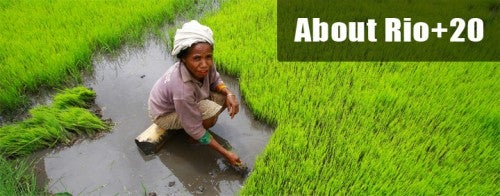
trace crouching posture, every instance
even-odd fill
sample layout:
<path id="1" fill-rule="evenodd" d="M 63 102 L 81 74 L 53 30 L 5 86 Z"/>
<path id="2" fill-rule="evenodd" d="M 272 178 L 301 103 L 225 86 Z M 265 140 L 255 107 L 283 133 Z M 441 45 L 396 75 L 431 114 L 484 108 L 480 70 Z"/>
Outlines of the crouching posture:
<path id="1" fill-rule="evenodd" d="M 215 125 L 219 115 L 227 108 L 231 119 L 239 112 L 239 104 L 234 94 L 226 87 L 214 65 L 213 58 L 214 43 L 212 30 L 206 26 L 200 24 L 194 20 L 183 25 L 181 29 L 177 29 L 174 39 L 174 44 L 172 55 L 176 56 L 178 60 L 174 65 L 170 67 L 162 77 L 156 82 L 151 91 L 148 103 L 150 116 L 155 124 L 166 130 L 183 129 L 189 136 L 203 144 L 208 145 L 222 155 L 233 165 L 240 165 L 241 161 L 236 154 L 223 148 L 210 134 L 207 129 Z"/>

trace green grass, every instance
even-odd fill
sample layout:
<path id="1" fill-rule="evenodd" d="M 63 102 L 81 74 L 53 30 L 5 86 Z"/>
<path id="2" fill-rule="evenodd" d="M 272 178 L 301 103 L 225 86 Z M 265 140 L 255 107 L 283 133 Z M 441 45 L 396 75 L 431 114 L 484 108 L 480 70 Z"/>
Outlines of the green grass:
<path id="1" fill-rule="evenodd" d="M 500 157 L 499 123 L 500 119 L 500 82 L 498 62 L 401 62 L 379 63 L 370 62 L 286 63 L 276 61 L 276 2 L 272 0 L 236 0 L 224 4 L 218 13 L 202 21 L 214 29 L 216 39 L 215 56 L 220 68 L 239 77 L 244 98 L 256 116 L 278 126 L 264 152 L 257 159 L 254 172 L 247 180 L 240 194 L 247 195 L 274 195 L 303 194 L 309 195 L 360 194 L 435 195 L 439 194 L 480 195 L 499 195 Z"/>

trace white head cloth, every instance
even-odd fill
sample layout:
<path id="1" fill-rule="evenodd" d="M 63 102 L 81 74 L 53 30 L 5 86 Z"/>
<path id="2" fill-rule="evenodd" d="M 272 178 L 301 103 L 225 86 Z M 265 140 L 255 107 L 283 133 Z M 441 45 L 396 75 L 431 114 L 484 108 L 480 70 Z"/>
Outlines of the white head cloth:
<path id="1" fill-rule="evenodd" d="M 176 56 L 182 50 L 192 46 L 192 44 L 200 42 L 207 42 L 211 45 L 214 46 L 213 34 L 212 30 L 208 27 L 200 24 L 197 20 L 192 20 L 184 24 L 181 29 L 177 29 L 174 39 L 174 46 L 172 51 L 172 55 Z"/>

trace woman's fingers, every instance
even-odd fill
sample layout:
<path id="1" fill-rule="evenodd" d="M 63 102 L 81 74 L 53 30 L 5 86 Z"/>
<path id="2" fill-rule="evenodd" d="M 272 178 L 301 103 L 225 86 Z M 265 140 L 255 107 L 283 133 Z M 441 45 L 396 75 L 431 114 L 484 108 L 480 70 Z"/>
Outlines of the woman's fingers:
<path id="1" fill-rule="evenodd" d="M 238 106 L 236 106 L 232 107 L 236 109 L 233 109 L 233 113 L 231 118 L 233 118 L 238 112 Z"/>
<path id="2" fill-rule="evenodd" d="M 233 153 L 234 152 L 229 152 L 229 155 L 226 157 L 228 161 L 229 161 L 231 165 L 233 165 L 237 166 L 242 164 L 242 162 L 237 154 Z"/>
<path id="3" fill-rule="evenodd" d="M 234 116 L 239 112 L 239 104 L 237 102 L 235 97 L 234 96 L 230 96 L 233 98 L 229 98 L 228 101 L 228 111 L 231 118 L 231 119 L 235 117 Z"/>
<path id="4" fill-rule="evenodd" d="M 242 164 L 242 161 L 238 158 L 235 162 L 234 166 L 235 165 L 238 166 Z"/>
<path id="5" fill-rule="evenodd" d="M 234 105 L 236 106 L 232 106 L 232 108 L 230 112 L 231 118 L 232 118 L 239 112 L 239 108 L 238 105 Z"/>
<path id="6" fill-rule="evenodd" d="M 231 106 L 229 110 L 229 114 L 232 120 L 232 117 L 233 119 L 236 113 L 235 110 L 234 108 L 233 110 L 234 106 Z"/>

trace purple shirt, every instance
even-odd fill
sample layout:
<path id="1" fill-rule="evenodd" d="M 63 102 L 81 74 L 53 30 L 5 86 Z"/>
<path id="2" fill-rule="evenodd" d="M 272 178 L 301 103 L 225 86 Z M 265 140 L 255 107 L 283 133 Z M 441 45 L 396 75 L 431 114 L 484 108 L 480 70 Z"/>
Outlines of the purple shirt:
<path id="1" fill-rule="evenodd" d="M 178 114 L 183 128 L 190 136 L 197 140 L 205 134 L 205 130 L 202 124 L 201 112 L 199 111 L 198 102 L 209 98 L 210 91 L 215 89 L 217 85 L 224 83 L 216 69 L 215 65 L 209 70 L 209 74 L 204 78 L 203 83 L 194 78 L 183 63 L 177 62 L 171 67 L 165 73 L 154 85 L 151 91 L 148 103 L 150 114 L 154 120 L 159 116 L 175 112 Z"/>

